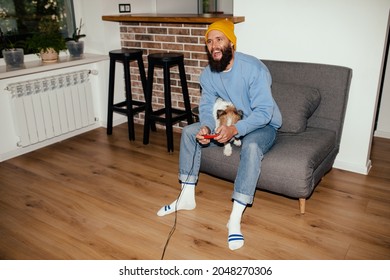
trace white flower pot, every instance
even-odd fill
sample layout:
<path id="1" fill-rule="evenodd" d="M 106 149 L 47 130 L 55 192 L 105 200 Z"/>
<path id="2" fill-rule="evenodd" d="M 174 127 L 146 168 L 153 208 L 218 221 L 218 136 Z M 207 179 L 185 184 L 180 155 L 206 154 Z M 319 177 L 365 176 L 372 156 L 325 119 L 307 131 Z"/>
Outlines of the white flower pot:
<path id="1" fill-rule="evenodd" d="M 58 54 L 54 49 L 50 48 L 46 51 L 42 51 L 41 50 L 40 55 L 42 62 L 46 63 L 50 63 L 57 62 L 59 54 L 58 56 Z"/>

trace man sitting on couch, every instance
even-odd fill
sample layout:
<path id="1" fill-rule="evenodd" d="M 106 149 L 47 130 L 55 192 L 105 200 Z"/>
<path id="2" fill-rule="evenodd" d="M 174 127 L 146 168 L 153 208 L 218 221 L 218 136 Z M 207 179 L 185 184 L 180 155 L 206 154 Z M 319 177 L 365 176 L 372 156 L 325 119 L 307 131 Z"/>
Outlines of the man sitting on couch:
<path id="1" fill-rule="evenodd" d="M 181 139 L 179 165 L 179 179 L 181 183 L 181 193 L 178 199 L 160 209 L 156 215 L 163 216 L 179 210 L 191 210 L 195 208 L 195 186 L 197 182 L 200 168 L 201 151 L 209 146 L 230 141 L 233 137 L 240 138 L 242 142 L 239 167 L 235 182 L 232 196 L 233 202 L 232 210 L 228 224 L 228 245 L 231 250 L 240 249 L 244 244 L 244 238 L 241 231 L 241 218 L 246 206 L 253 203 L 256 186 L 261 170 L 261 162 L 265 154 L 275 142 L 277 130 L 282 125 L 282 119 L 280 111 L 272 96 L 271 89 L 272 80 L 269 72 L 265 65 L 257 58 L 236 51 L 236 37 L 234 33 L 234 24 L 228 20 L 220 20 L 210 25 L 205 35 L 209 65 L 205 68 L 200 77 L 202 92 L 199 108 L 199 122 L 184 127 Z M 236 108 L 243 111 L 243 119 L 234 125 L 215 127 L 215 119 L 213 115 L 213 107 L 217 98 L 232 102 Z M 213 140 L 205 139 L 205 135 L 216 132 L 218 136 Z"/>

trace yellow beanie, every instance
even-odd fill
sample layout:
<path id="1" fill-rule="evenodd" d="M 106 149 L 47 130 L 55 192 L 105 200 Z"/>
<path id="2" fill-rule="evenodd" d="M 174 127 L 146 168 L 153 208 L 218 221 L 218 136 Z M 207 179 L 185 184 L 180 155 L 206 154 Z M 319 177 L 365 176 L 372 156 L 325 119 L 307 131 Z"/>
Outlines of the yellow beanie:
<path id="1" fill-rule="evenodd" d="M 236 50 L 236 41 L 237 41 L 236 37 L 234 33 L 234 23 L 231 21 L 227 19 L 223 19 L 225 20 L 220 20 L 215 22 L 210 25 L 209 26 L 206 32 L 205 36 L 206 42 L 208 33 L 212 30 L 217 30 L 221 32 L 232 42 L 234 50 L 235 48 Z"/>

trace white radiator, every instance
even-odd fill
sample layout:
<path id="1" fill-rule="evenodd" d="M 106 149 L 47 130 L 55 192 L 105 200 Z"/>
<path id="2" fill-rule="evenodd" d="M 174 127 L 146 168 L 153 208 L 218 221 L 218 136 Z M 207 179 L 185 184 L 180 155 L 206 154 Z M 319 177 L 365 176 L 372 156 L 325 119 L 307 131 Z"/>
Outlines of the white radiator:
<path id="1" fill-rule="evenodd" d="M 93 101 L 90 81 L 89 78 L 91 71 L 85 70 L 38 79 L 9 84 L 6 89 L 12 93 L 11 104 L 17 134 L 20 140 L 17 145 L 21 147 L 25 147 L 61 135 L 95 124 L 96 122 L 93 106 Z"/>

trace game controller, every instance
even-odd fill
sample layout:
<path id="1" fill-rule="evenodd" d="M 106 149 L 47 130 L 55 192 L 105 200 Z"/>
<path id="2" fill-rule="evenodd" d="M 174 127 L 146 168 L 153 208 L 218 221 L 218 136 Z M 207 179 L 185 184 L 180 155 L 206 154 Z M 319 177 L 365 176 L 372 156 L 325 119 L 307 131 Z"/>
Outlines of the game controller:
<path id="1" fill-rule="evenodd" d="M 208 135 L 204 135 L 202 136 L 206 139 L 212 139 L 218 136 L 220 134 L 206 134 Z"/>

